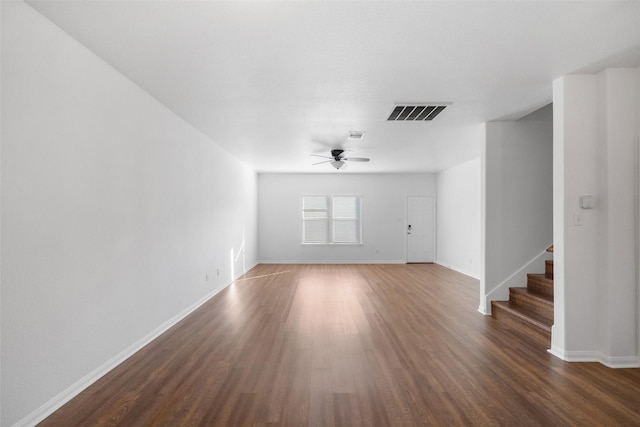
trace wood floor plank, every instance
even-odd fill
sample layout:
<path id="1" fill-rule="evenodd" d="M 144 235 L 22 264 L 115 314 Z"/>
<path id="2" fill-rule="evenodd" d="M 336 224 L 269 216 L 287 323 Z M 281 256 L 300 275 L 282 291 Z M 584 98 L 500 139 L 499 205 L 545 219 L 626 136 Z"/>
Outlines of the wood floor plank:
<path id="1" fill-rule="evenodd" d="M 435 264 L 413 265 L 259 265 L 43 421 L 41 426 L 401 426 L 504 425 L 534 426 L 569 425 L 598 426 L 609 425 L 640 426 L 640 369 L 613 370 L 596 363 L 564 363 L 492 319 L 477 313 L 478 281 Z"/>

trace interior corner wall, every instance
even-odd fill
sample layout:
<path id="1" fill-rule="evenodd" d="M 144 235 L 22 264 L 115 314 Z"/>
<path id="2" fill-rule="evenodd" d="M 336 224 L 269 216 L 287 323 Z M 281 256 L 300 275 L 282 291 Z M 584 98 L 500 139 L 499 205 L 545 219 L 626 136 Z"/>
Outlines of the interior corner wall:
<path id="1" fill-rule="evenodd" d="M 1 49 L 2 127 L 1 186 L 1 296 L 1 425 L 32 424 L 69 398 L 99 372 L 161 330 L 211 296 L 256 262 L 257 210 L 257 177 L 253 172 L 23 2 L 2 2 Z"/>
<path id="2" fill-rule="evenodd" d="M 481 160 L 478 158 L 442 171 L 437 174 L 437 195 L 438 199 L 437 208 L 437 263 L 460 272 L 479 279 L 480 275 L 481 220 L 480 216 L 481 204 Z"/>
<path id="3" fill-rule="evenodd" d="M 598 208 L 600 212 L 598 256 L 598 285 L 600 306 L 599 337 L 599 351 L 605 359 L 616 361 L 629 357 L 637 357 L 637 344 L 635 339 L 637 327 L 636 316 L 636 276 L 635 233 L 631 232 L 636 226 L 635 208 L 636 190 L 634 183 L 636 171 L 635 157 L 638 134 L 638 113 L 639 107 L 637 69 L 606 69 L 598 75 L 599 113 L 600 154 L 598 158 L 600 166 Z"/>
<path id="4" fill-rule="evenodd" d="M 258 259 L 262 262 L 285 263 L 311 263 L 315 262 L 330 263 L 406 263 L 406 196 L 436 196 L 436 180 L 434 174 L 347 174 L 337 171 L 332 173 L 314 174 L 290 174 L 262 173 L 258 175 L 258 242 L 259 252 Z M 301 201 L 302 195 L 359 195 L 363 197 L 362 218 L 363 245 L 302 245 Z"/>
<path id="5" fill-rule="evenodd" d="M 523 271 L 523 267 L 544 268 L 543 260 L 544 252 L 553 242 L 553 108 L 549 105 L 517 121 L 486 122 L 486 136 L 482 166 L 484 185 L 483 245 L 484 267 L 481 290 L 480 311 L 488 313 L 490 300 L 508 300 L 508 286 L 525 286 L 526 274 L 545 271 Z"/>
<path id="6" fill-rule="evenodd" d="M 554 172 L 555 306 L 555 322 L 552 334 L 552 353 L 568 361 L 599 361 L 611 367 L 640 366 L 638 351 L 638 297 L 636 237 L 637 221 L 636 153 L 640 123 L 639 113 L 640 105 L 638 69 L 608 69 L 596 75 L 567 75 L 554 82 L 554 101 L 563 105 L 554 124 L 555 147 Z M 593 209 L 582 209 L 580 202 L 583 195 L 593 195 L 595 203 Z"/>

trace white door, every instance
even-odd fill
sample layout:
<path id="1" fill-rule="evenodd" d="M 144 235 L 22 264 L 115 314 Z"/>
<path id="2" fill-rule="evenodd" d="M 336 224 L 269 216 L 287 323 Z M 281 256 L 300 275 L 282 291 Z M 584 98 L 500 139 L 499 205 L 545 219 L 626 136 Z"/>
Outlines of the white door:
<path id="1" fill-rule="evenodd" d="M 430 263 L 435 261 L 435 208 L 434 197 L 428 196 L 407 196 L 407 263 Z"/>

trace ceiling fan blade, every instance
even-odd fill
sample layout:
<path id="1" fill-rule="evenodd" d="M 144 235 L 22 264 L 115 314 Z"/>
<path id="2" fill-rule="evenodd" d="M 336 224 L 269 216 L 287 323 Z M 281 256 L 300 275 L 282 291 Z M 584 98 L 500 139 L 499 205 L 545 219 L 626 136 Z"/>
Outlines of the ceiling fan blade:
<path id="1" fill-rule="evenodd" d="M 326 163 L 332 162 L 334 160 L 332 159 L 333 160 L 328 160 L 315 163 L 311 164 L 313 165 L 316 165 Z"/>
<path id="2" fill-rule="evenodd" d="M 334 144 L 325 140 L 323 140 L 312 138 L 311 141 L 312 143 L 320 145 L 323 147 L 323 151 L 326 151 L 326 149 L 330 149 L 334 148 Z"/>
<path id="3" fill-rule="evenodd" d="M 329 159 L 333 159 L 333 157 L 326 156 L 322 155 L 314 154 L 310 154 L 311 156 L 324 158 Z"/>
<path id="4" fill-rule="evenodd" d="M 368 162 L 371 160 L 368 158 L 349 157 L 347 158 L 343 158 L 341 159 L 345 161 L 360 162 Z"/>

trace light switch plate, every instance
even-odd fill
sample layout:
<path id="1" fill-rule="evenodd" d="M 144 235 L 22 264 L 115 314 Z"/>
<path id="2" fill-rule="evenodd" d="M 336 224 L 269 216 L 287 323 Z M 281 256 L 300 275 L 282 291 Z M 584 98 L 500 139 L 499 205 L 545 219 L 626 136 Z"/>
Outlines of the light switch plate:
<path id="1" fill-rule="evenodd" d="M 594 206 L 594 197 L 591 195 L 584 195 L 580 197 L 580 207 L 583 209 L 592 209 Z"/>

